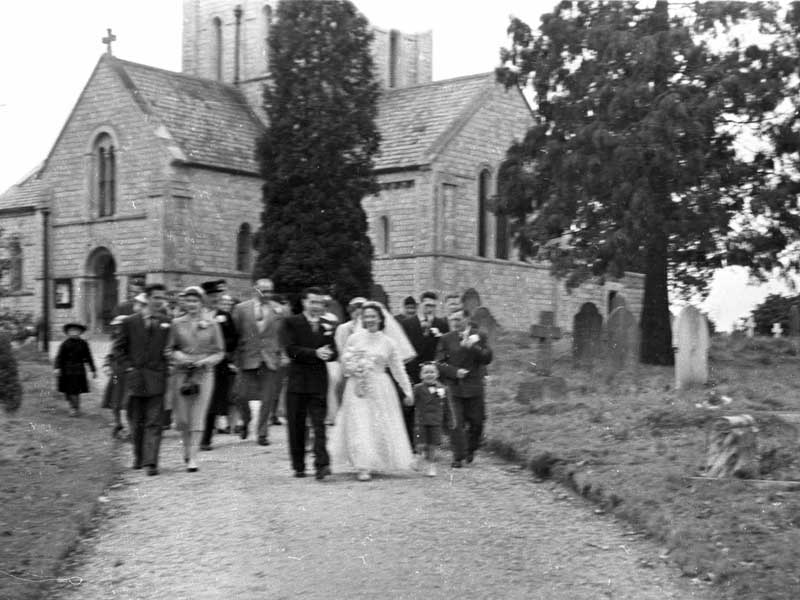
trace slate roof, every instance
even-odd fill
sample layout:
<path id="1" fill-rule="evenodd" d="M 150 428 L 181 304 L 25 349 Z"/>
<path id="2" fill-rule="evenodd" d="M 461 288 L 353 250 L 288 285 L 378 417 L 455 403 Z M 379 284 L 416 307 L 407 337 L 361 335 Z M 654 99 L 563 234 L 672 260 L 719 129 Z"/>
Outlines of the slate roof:
<path id="1" fill-rule="evenodd" d="M 106 58 L 133 94 L 136 101 L 147 114 L 155 117 L 168 130 L 158 134 L 175 142 L 183 155 L 175 157 L 187 162 L 212 167 L 258 174 L 259 170 L 255 155 L 256 141 L 263 130 L 263 125 L 248 105 L 244 96 L 237 88 L 219 82 L 114 58 Z"/>
<path id="2" fill-rule="evenodd" d="M 382 137 L 380 154 L 375 159 L 375 169 L 409 168 L 413 166 L 429 164 L 450 138 L 477 109 L 486 95 L 497 85 L 492 72 L 473 75 L 384 91 L 379 102 L 377 124 Z"/>
<path id="3" fill-rule="evenodd" d="M 28 209 L 29 208 L 39 208 L 43 205 L 45 188 L 41 180 L 35 179 L 40 167 L 37 167 L 34 171 L 25 176 L 22 180 L 13 185 L 0 195 L 0 213 L 4 212 Z"/>

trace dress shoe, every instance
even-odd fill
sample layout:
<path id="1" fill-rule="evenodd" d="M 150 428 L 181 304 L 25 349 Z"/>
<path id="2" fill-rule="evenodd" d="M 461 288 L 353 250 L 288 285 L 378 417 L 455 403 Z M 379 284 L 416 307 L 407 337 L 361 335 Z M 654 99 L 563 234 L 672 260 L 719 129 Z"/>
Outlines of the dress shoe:
<path id="1" fill-rule="evenodd" d="M 330 476 L 332 474 L 331 470 L 329 466 L 323 466 L 316 470 L 315 477 L 318 480 L 323 480 L 326 476 Z"/>
<path id="2" fill-rule="evenodd" d="M 451 468 L 462 468 L 462 461 L 460 460 L 453 460 L 451 464 Z"/>
<path id="3" fill-rule="evenodd" d="M 187 463 L 187 467 L 186 468 L 187 472 L 194 472 L 198 471 L 198 467 L 194 460 L 189 459 Z"/>
<path id="4" fill-rule="evenodd" d="M 134 470 L 138 470 L 142 469 L 142 464 L 140 463 L 133 463 L 132 467 Z"/>
<path id="5" fill-rule="evenodd" d="M 474 454 L 473 452 L 469 452 L 466 457 L 466 462 L 469 464 L 473 463 L 474 459 Z"/>
<path id="6" fill-rule="evenodd" d="M 265 436 L 259 436 L 258 439 L 258 445 L 265 446 L 271 445 L 267 437 Z"/>
<path id="7" fill-rule="evenodd" d="M 148 467 L 147 474 L 149 476 L 154 476 L 159 474 L 158 468 L 155 466 L 151 465 Z"/>
<path id="8" fill-rule="evenodd" d="M 230 426 L 228 426 L 224 428 L 217 428 L 216 432 L 218 433 L 216 434 L 230 434 L 231 432 Z"/>
<path id="9" fill-rule="evenodd" d="M 247 439 L 248 435 L 249 425 L 249 423 L 245 423 L 245 424 L 241 426 L 240 434 L 240 438 L 243 440 Z"/>
<path id="10" fill-rule="evenodd" d="M 210 444 L 201 444 L 200 446 L 200 450 L 203 451 L 211 451 L 212 449 L 212 445 Z"/>
<path id="11" fill-rule="evenodd" d="M 294 476 L 294 477 L 298 478 L 302 478 L 306 477 L 306 473 L 307 472 L 298 470 L 299 471 L 295 471 Z"/>
<path id="12" fill-rule="evenodd" d="M 275 425 L 278 426 L 283 424 L 279 417 L 272 417 L 271 421 L 271 425 Z"/>

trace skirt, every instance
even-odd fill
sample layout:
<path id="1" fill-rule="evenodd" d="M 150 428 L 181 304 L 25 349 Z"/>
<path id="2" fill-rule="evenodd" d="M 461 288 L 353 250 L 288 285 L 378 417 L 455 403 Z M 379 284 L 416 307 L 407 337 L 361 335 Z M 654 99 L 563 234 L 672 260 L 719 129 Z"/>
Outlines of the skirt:
<path id="1" fill-rule="evenodd" d="M 176 430 L 200 432 L 204 430 L 206 417 L 214 387 L 215 376 L 213 368 L 206 368 L 199 372 L 195 371 L 191 374 L 179 370 L 175 375 L 175 390 L 173 398 L 172 412 Z M 188 396 L 181 394 L 180 390 L 190 377 L 193 382 L 198 384 L 199 390 L 197 394 Z"/>

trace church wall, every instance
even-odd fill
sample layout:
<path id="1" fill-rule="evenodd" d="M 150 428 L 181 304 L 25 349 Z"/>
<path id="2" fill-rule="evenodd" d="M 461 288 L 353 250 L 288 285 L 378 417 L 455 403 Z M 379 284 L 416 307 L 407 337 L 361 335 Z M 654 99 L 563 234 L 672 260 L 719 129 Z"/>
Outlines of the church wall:
<path id="1" fill-rule="evenodd" d="M 88 320 L 92 281 L 84 279 L 91 274 L 88 258 L 94 249 L 105 246 L 113 255 L 120 289 L 119 298 L 124 299 L 128 275 L 158 269 L 162 263 L 159 214 L 155 198 L 161 194 L 167 156 L 154 132 L 155 126 L 150 124 L 116 74 L 106 62 L 101 62 L 81 97 L 52 151 L 41 177 L 45 186 L 52 190 L 52 246 L 51 277 L 73 279 L 74 304 L 72 309 L 53 309 L 53 329 L 58 332 L 64 322 L 71 319 Z M 116 161 L 116 211 L 111 217 L 99 217 L 93 199 L 90 154 L 93 139 L 100 131 L 109 131 L 115 139 Z"/>
<path id="2" fill-rule="evenodd" d="M 40 213 L 15 216 L 8 216 L 0 215 L 0 231 L 2 235 L 0 242 L 5 242 L 16 237 L 20 243 L 22 254 L 22 289 L 18 291 L 8 292 L 4 295 L 0 295 L 0 312 L 8 311 L 15 312 L 19 311 L 36 315 L 41 314 L 41 279 L 43 254 L 42 249 L 42 217 Z M 9 282 L 8 273 L 3 273 L 0 285 L 6 288 Z M 7 257 L 4 251 L 0 248 L 0 260 Z"/>
<path id="3" fill-rule="evenodd" d="M 233 292 L 238 293 L 250 287 L 252 269 L 236 271 L 237 235 L 242 224 L 249 223 L 253 234 L 260 228 L 261 198 L 261 182 L 259 178 L 195 168 L 177 168 L 173 177 L 172 190 L 163 200 L 164 223 L 164 282 L 171 288 L 179 288 L 213 278 L 225 278 Z"/>

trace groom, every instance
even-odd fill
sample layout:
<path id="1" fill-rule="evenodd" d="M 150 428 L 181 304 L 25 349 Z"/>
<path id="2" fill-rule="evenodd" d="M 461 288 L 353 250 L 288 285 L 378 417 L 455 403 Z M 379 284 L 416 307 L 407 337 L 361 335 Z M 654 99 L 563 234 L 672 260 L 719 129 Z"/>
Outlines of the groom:
<path id="1" fill-rule="evenodd" d="M 306 418 L 310 416 L 314 430 L 314 462 L 317 480 L 321 480 L 331 473 L 326 445 L 325 415 L 328 380 L 326 362 L 336 360 L 337 354 L 334 338 L 334 325 L 321 317 L 325 311 L 325 292 L 317 287 L 309 287 L 302 292 L 303 313 L 285 319 L 284 328 L 286 352 L 291 360 L 288 371 L 287 402 L 287 414 L 290 456 L 296 477 L 305 477 Z"/>

